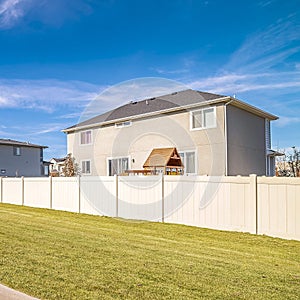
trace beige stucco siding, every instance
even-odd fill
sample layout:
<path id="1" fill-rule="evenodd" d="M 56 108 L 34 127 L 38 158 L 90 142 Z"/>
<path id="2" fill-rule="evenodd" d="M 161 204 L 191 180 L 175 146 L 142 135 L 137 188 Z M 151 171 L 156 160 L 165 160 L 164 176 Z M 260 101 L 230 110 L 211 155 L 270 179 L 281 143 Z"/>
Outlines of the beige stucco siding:
<path id="1" fill-rule="evenodd" d="M 266 164 L 265 149 L 265 119 L 246 111 L 230 105 L 227 108 L 227 129 L 228 151 L 228 175 L 248 175 L 250 174 L 265 175 Z"/>
<path id="2" fill-rule="evenodd" d="M 175 147 L 180 151 L 196 151 L 197 174 L 202 175 L 206 174 L 225 175 L 225 154 L 224 131 L 224 109 L 221 104 L 216 108 L 217 122 L 217 127 L 212 129 L 198 130 L 190 131 L 190 111 L 185 111 L 160 115 L 142 119 L 134 120 L 130 127 L 116 128 L 114 124 L 99 128 L 92 129 L 92 145 L 80 145 L 79 140 L 80 132 L 72 133 L 68 133 L 68 152 L 73 153 L 76 160 L 80 165 L 82 160 L 91 160 L 92 175 L 107 175 L 107 158 L 129 157 L 129 165 L 130 169 L 142 169 L 145 161 L 153 148 L 171 147 Z"/>

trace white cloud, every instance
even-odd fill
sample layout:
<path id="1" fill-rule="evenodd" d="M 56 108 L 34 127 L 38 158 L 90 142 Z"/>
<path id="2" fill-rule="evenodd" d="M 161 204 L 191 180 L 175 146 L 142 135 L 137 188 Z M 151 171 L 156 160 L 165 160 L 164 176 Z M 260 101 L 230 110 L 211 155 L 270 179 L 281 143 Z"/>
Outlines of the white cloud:
<path id="1" fill-rule="evenodd" d="M 175 75 L 173 74 L 180 74 L 189 72 L 189 69 L 185 68 L 181 69 L 175 69 L 169 70 L 161 68 L 152 68 L 150 69 L 158 73 L 159 74 L 169 75 L 171 74 Z"/>
<path id="2" fill-rule="evenodd" d="M 0 79 L 0 107 L 4 108 L 7 107 L 12 107 L 32 109 L 43 110 L 48 112 L 52 112 L 64 106 L 69 107 L 83 107 L 90 101 L 96 97 L 101 88 L 99 86 L 79 81 L 62 81 L 50 79 L 51 80 L 23 80 L 15 79 L 17 80 Z"/>
<path id="3" fill-rule="evenodd" d="M 66 124 L 45 124 L 47 125 L 43 125 L 43 128 L 37 131 L 34 131 L 30 134 L 35 135 L 43 135 L 49 133 L 57 132 L 61 131 L 65 126 L 66 128 Z"/>
<path id="4" fill-rule="evenodd" d="M 0 28 L 8 28 L 13 26 L 24 14 L 23 3 L 25 2 L 22 0 L 5 0 L 0 3 Z"/>
<path id="5" fill-rule="evenodd" d="M 93 12 L 92 6 L 87 1 L 81 0 L 72 1 L 52 0 L 0 0 L 0 29 L 9 29 L 19 25 L 23 22 L 27 22 L 27 25 L 31 25 L 33 21 L 56 27 L 60 27 L 65 21 L 70 19 L 77 20 L 79 15 L 84 14 L 89 14 Z"/>
<path id="6" fill-rule="evenodd" d="M 282 65 L 283 61 L 292 55 L 298 52 L 300 48 L 299 42 L 300 40 L 300 25 L 294 15 L 290 15 L 285 19 L 280 19 L 274 24 L 273 24 L 264 30 L 248 37 L 238 50 L 234 52 L 230 60 L 224 67 L 225 70 L 238 73 L 243 72 L 264 72 L 278 65 Z"/>
<path id="7" fill-rule="evenodd" d="M 217 70 L 216 75 L 208 78 L 197 78 L 189 82 L 190 87 L 210 92 L 231 95 L 240 93 L 260 91 L 261 94 L 277 96 L 281 94 L 300 93 L 300 70 L 299 63 L 291 63 L 290 58 L 300 50 L 300 24 L 295 15 L 291 15 L 284 19 L 281 19 L 264 30 L 262 30 L 248 37 L 245 41 L 231 56 L 228 62 Z M 271 5 L 270 1 L 263 1 L 261 5 Z"/>
<path id="8" fill-rule="evenodd" d="M 274 124 L 278 127 L 286 127 L 284 126 L 299 124 L 300 122 L 300 117 L 294 117 L 280 116 L 279 120 L 276 120 L 278 121 Z"/>
<path id="9" fill-rule="evenodd" d="M 293 88 L 294 89 L 300 89 L 300 72 L 297 71 L 293 72 L 281 72 L 271 73 L 249 74 L 225 74 L 208 78 L 193 81 L 189 83 L 189 87 L 215 93 L 223 93 L 231 95 L 240 92 L 263 90 L 284 90 Z"/>
<path id="10" fill-rule="evenodd" d="M 163 78 L 155 77 L 147 77 L 143 78 L 139 78 L 126 81 L 120 83 L 116 85 L 109 87 L 101 92 L 94 100 L 90 102 L 86 109 L 81 116 L 81 121 L 105 112 L 111 109 L 113 109 L 123 104 L 133 101 L 143 100 L 144 99 L 163 95 L 177 91 L 182 90 L 189 88 L 189 87 L 183 84 L 173 80 Z"/>

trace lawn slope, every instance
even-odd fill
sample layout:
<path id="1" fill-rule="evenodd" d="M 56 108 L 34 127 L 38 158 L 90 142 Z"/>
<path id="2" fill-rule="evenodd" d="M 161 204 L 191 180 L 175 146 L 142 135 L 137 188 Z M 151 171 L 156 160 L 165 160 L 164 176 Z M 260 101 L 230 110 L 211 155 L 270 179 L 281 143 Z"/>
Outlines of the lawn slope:
<path id="1" fill-rule="evenodd" d="M 144 222 L 133 222 L 116 219 L 17 206 L 0 204 L 0 283 L 42 299 L 260 299 L 300 299 L 300 242 L 233 232 L 224 232 L 178 225 Z"/>

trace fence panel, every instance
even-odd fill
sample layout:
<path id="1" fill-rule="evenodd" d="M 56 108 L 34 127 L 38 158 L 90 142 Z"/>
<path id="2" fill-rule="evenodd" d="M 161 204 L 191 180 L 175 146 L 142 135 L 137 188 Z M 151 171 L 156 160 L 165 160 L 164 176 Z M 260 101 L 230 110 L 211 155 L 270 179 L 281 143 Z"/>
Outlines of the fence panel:
<path id="1" fill-rule="evenodd" d="M 116 216 L 116 177 L 110 177 L 106 176 L 100 177 L 92 177 L 86 176 L 80 178 L 80 212 L 83 213 L 98 215 L 102 215 L 114 217 Z"/>
<path id="2" fill-rule="evenodd" d="M 75 178 L 2 178 L 0 187 L 1 201 L 5 203 L 45 208 L 100 215 L 115 216 L 129 219 L 133 219 L 170 222 L 222 230 L 230 230 L 264 234 L 277 237 L 300 240 L 300 178 L 281 178 L 252 176 L 248 177 L 164 176 L 87 177 Z"/>
<path id="3" fill-rule="evenodd" d="M 30 206 L 32 207 L 47 208 L 51 208 L 50 203 L 51 205 L 51 193 L 50 189 L 51 187 L 50 182 L 51 178 L 39 178 L 27 177 L 29 178 L 24 178 L 24 205 Z"/>
<path id="4" fill-rule="evenodd" d="M 276 237 L 295 239 L 300 240 L 300 178 L 280 178 L 258 177 L 258 233 Z"/>
<path id="5" fill-rule="evenodd" d="M 249 184 L 249 177 L 209 177 L 205 176 L 185 177 L 165 176 L 165 210 L 168 214 L 165 219 L 167 222 L 171 222 L 208 228 L 226 230 L 245 231 L 255 233 L 255 204 L 251 203 Z"/>
<path id="6" fill-rule="evenodd" d="M 158 221 L 162 220 L 162 176 L 125 176 L 123 177 L 118 177 L 118 216 L 122 218 L 143 220 Z"/>
<path id="7" fill-rule="evenodd" d="M 2 202 L 11 204 L 22 205 L 22 199 L 23 195 L 22 193 L 23 179 L 21 178 L 2 178 Z"/>
<path id="8" fill-rule="evenodd" d="M 80 208 L 79 199 L 79 185 L 78 178 L 70 177 L 52 177 L 52 208 L 58 210 L 73 212 L 79 212 L 79 206 Z"/>

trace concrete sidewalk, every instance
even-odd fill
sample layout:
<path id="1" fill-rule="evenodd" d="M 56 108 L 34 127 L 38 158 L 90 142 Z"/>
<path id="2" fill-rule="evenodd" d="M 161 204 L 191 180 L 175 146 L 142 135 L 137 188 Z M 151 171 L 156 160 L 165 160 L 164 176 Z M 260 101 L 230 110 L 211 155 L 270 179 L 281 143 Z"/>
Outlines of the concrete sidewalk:
<path id="1" fill-rule="evenodd" d="M 38 300 L 38 299 L 27 295 L 0 284 L 0 299 L 3 300 Z"/>

